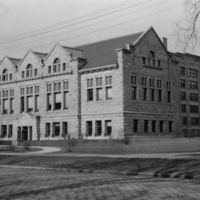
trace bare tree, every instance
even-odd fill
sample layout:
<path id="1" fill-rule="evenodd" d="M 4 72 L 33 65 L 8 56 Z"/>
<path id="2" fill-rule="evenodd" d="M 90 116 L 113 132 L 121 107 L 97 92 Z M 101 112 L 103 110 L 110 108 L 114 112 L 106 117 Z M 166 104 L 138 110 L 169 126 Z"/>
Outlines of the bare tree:
<path id="1" fill-rule="evenodd" d="M 200 28 L 200 22 L 199 24 L 200 14 L 200 0 L 183 0 L 184 2 L 184 11 L 180 19 L 176 25 L 175 29 L 174 34 L 177 40 L 177 44 L 182 46 L 184 51 L 186 51 L 186 49 L 192 49 L 194 52 L 194 50 L 196 46 L 200 41 L 199 40 L 199 35 L 198 28 Z"/>

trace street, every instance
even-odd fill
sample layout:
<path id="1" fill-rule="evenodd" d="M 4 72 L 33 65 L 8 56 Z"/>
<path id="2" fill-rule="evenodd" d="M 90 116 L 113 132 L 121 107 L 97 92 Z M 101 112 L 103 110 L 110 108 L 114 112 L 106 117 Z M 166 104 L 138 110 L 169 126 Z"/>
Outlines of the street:
<path id="1" fill-rule="evenodd" d="M 200 199 L 200 181 L 198 180 L 165 179 L 157 178 L 135 178 L 131 176 L 121 176 L 108 174 L 82 173 L 60 172 L 22 169 L 0 168 L 0 199 L 11 200 L 37 200 L 41 199 L 56 200 L 70 199 L 74 200 L 104 199 L 114 200 L 119 199 L 119 200 L 126 199 L 128 200 L 133 199 L 161 200 L 162 199 L 178 200 L 179 199 L 183 200 Z"/>

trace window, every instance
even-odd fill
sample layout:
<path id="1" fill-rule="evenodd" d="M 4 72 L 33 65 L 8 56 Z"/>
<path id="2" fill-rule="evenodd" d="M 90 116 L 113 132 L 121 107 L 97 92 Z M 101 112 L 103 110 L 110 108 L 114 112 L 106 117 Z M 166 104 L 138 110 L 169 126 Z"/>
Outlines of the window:
<path id="1" fill-rule="evenodd" d="M 35 94 L 39 94 L 39 86 L 35 86 Z"/>
<path id="2" fill-rule="evenodd" d="M 186 83 L 185 80 L 181 79 L 181 88 L 185 88 L 186 87 Z"/>
<path id="3" fill-rule="evenodd" d="M 10 98 L 10 114 L 14 113 L 14 99 L 12 98 Z"/>
<path id="4" fill-rule="evenodd" d="M 68 85 L 68 81 L 63 81 L 63 90 L 64 104 L 64 109 L 68 109 L 69 105 L 69 96 Z"/>
<path id="5" fill-rule="evenodd" d="M 87 101 L 93 101 L 93 79 L 91 78 L 92 79 L 87 79 L 87 89 L 88 87 L 87 92 Z"/>
<path id="6" fill-rule="evenodd" d="M 93 129 L 92 125 L 92 121 L 87 121 L 86 124 L 86 135 L 88 136 L 92 136 Z"/>
<path id="7" fill-rule="evenodd" d="M 198 105 L 190 105 L 190 112 L 193 113 L 198 113 L 199 112 Z"/>
<path id="8" fill-rule="evenodd" d="M 51 66 L 48 66 L 48 74 L 52 73 L 51 72 Z"/>
<path id="9" fill-rule="evenodd" d="M 181 104 L 181 112 L 186 112 L 186 105 L 185 104 Z"/>
<path id="10" fill-rule="evenodd" d="M 194 81 L 189 81 L 190 90 L 191 89 L 198 89 L 198 82 Z"/>
<path id="11" fill-rule="evenodd" d="M 133 120 L 133 132 L 136 132 L 134 133 L 138 132 L 138 120 Z"/>
<path id="12" fill-rule="evenodd" d="M 24 97 L 23 95 L 21 98 L 21 106 L 20 107 L 21 113 L 25 111 L 24 102 L 25 104 Z"/>
<path id="13" fill-rule="evenodd" d="M 37 69 L 34 69 L 34 76 L 37 76 Z"/>
<path id="14" fill-rule="evenodd" d="M 45 137 L 49 137 L 51 133 L 51 124 L 50 123 L 46 123 L 46 130 Z"/>
<path id="15" fill-rule="evenodd" d="M 186 93 L 185 92 L 181 92 L 181 100 L 186 100 Z"/>
<path id="16" fill-rule="evenodd" d="M 142 77 L 142 86 L 147 86 L 147 78 L 146 77 Z"/>
<path id="17" fill-rule="evenodd" d="M 96 77 L 96 88 L 97 86 L 96 91 L 96 100 L 98 101 L 103 100 L 103 94 L 102 81 L 102 77 L 98 77 L 97 79 Z"/>
<path id="18" fill-rule="evenodd" d="M 68 133 L 68 123 L 67 122 L 63 122 L 63 126 L 62 127 L 63 129 L 62 132 L 63 130 L 62 137 L 66 138 L 66 137 Z"/>
<path id="19" fill-rule="evenodd" d="M 158 67 L 161 67 L 161 60 L 158 60 Z"/>
<path id="20" fill-rule="evenodd" d="M 146 63 L 146 58 L 144 57 L 142 57 L 142 62 L 144 66 Z"/>
<path id="21" fill-rule="evenodd" d="M 188 118 L 184 117 L 182 119 L 182 125 L 187 125 L 187 119 Z"/>
<path id="22" fill-rule="evenodd" d="M 150 89 L 150 101 L 155 101 L 155 90 L 154 89 Z"/>
<path id="23" fill-rule="evenodd" d="M 26 69 L 26 75 L 27 79 L 28 77 L 32 77 L 33 68 L 31 64 L 29 64 Z"/>
<path id="24" fill-rule="evenodd" d="M 105 123 L 105 132 L 106 136 L 111 136 L 112 132 L 112 121 L 110 120 L 106 120 Z"/>
<path id="25" fill-rule="evenodd" d="M 190 101 L 198 101 L 198 94 L 196 93 L 190 93 Z"/>
<path id="26" fill-rule="evenodd" d="M 54 73 L 59 72 L 60 72 L 60 64 L 61 66 L 60 62 L 61 63 L 59 58 L 56 58 L 53 63 L 53 71 Z"/>
<path id="27" fill-rule="evenodd" d="M 173 127 L 173 121 L 169 121 L 169 133 L 173 132 L 173 129 L 172 131 Z"/>
<path id="28" fill-rule="evenodd" d="M 27 110 L 28 112 L 32 112 L 33 110 L 33 96 L 27 96 Z"/>
<path id="29" fill-rule="evenodd" d="M 144 132 L 148 132 L 148 123 L 149 121 L 148 120 L 144 120 Z"/>
<path id="30" fill-rule="evenodd" d="M 51 92 L 51 84 L 47 84 L 47 92 Z"/>
<path id="31" fill-rule="evenodd" d="M 167 102 L 170 103 L 171 103 L 171 91 L 167 91 Z"/>
<path id="32" fill-rule="evenodd" d="M 171 90 L 171 82 L 170 81 L 166 81 L 166 88 L 167 90 Z"/>
<path id="33" fill-rule="evenodd" d="M 195 77 L 195 79 L 198 75 L 198 70 L 190 69 L 189 70 L 189 76 L 191 77 Z"/>
<path id="34" fill-rule="evenodd" d="M 54 109 L 56 110 L 60 110 L 61 108 L 62 97 L 61 92 L 57 93 L 54 93 Z"/>
<path id="35" fill-rule="evenodd" d="M 162 133 L 163 132 L 164 122 L 165 121 L 159 121 L 160 132 Z"/>
<path id="36" fill-rule="evenodd" d="M 23 79 L 24 77 L 24 71 L 22 71 L 21 76 Z"/>
<path id="37" fill-rule="evenodd" d="M 150 87 L 154 87 L 154 79 L 150 78 L 149 81 L 149 85 Z"/>
<path id="38" fill-rule="evenodd" d="M 155 66 L 155 55 L 153 51 L 150 51 L 148 55 L 148 65 L 151 66 Z"/>
<path id="39" fill-rule="evenodd" d="M 137 88 L 138 87 L 134 86 L 130 89 L 132 89 L 131 94 L 131 98 L 134 100 L 138 99 L 137 98 Z"/>
<path id="40" fill-rule="evenodd" d="M 158 102 L 162 102 L 162 90 L 157 90 L 158 94 L 157 92 Z"/>
<path id="41" fill-rule="evenodd" d="M 8 114 L 8 108 L 9 110 L 8 106 L 9 108 L 8 104 L 9 105 L 8 103 L 8 99 L 3 99 L 3 114 Z"/>
<path id="42" fill-rule="evenodd" d="M 9 125 L 8 128 L 8 138 L 11 138 L 13 133 L 13 129 L 12 125 Z"/>
<path id="43" fill-rule="evenodd" d="M 107 101 L 108 99 L 112 99 L 112 76 L 106 76 L 106 97 Z"/>
<path id="44" fill-rule="evenodd" d="M 39 111 L 39 95 L 35 95 L 35 112 Z"/>
<path id="45" fill-rule="evenodd" d="M 54 123 L 53 124 L 53 129 L 54 127 L 52 137 L 56 137 L 60 136 L 60 123 L 58 122 Z"/>
<path id="46" fill-rule="evenodd" d="M 8 81 L 8 70 L 6 69 L 4 69 L 2 75 L 2 81 Z"/>
<path id="47" fill-rule="evenodd" d="M 185 67 L 180 67 L 180 69 L 181 75 L 185 75 Z"/>
<path id="48" fill-rule="evenodd" d="M 9 74 L 9 79 L 12 80 L 12 74 Z"/>
<path id="49" fill-rule="evenodd" d="M 147 99 L 147 88 L 142 88 L 143 94 L 143 101 L 146 101 Z"/>
<path id="50" fill-rule="evenodd" d="M 63 71 L 66 71 L 66 63 L 63 63 L 62 67 L 63 65 Z"/>
<path id="51" fill-rule="evenodd" d="M 152 132 L 155 133 L 156 131 L 156 121 L 154 119 L 152 122 Z"/>
<path id="52" fill-rule="evenodd" d="M 199 118 L 195 117 L 192 117 L 191 120 L 191 125 L 199 125 Z"/>
<path id="53" fill-rule="evenodd" d="M 100 121 L 96 121 L 96 136 L 101 136 L 102 130 L 102 122 Z"/>
<path id="54" fill-rule="evenodd" d="M 51 93 L 48 93 L 47 96 L 47 110 L 51 110 L 52 108 L 52 97 Z"/>
<path id="55" fill-rule="evenodd" d="M 157 80 L 157 88 L 160 88 L 161 90 L 162 86 L 162 80 Z"/>
<path id="56" fill-rule="evenodd" d="M 5 138 L 7 135 L 7 125 L 2 125 L 1 128 L 2 128 L 1 131 L 2 129 L 1 136 L 3 138 Z"/>
<path id="57" fill-rule="evenodd" d="M 131 84 L 133 85 L 137 85 L 137 76 L 133 75 L 131 77 Z"/>

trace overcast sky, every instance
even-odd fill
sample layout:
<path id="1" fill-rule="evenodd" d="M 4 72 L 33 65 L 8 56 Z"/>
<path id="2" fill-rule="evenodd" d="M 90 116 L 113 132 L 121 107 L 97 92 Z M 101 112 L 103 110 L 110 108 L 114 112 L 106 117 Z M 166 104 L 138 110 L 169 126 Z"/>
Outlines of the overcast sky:
<path id="1" fill-rule="evenodd" d="M 183 11 L 182 0 L 97 0 L 0 0 L 0 60 L 6 55 L 11 57 L 22 58 L 29 49 L 41 52 L 49 52 L 57 42 L 63 45 L 72 47 L 115 37 L 134 33 L 147 30 L 151 26 L 153 26 L 160 37 L 168 37 L 168 49 L 173 52 L 177 51 L 181 51 L 181 49 L 176 48 L 176 41 L 173 36 L 173 29 L 175 24 L 180 17 Z M 73 19 L 80 17 L 77 21 Z M 45 31 L 46 33 L 40 34 L 40 33 Z M 91 14 L 87 17 L 84 15 Z M 24 38 L 19 40 L 19 37 Z M 106 9 L 110 7 L 113 9 Z M 94 12 L 99 12 L 95 14 Z"/>

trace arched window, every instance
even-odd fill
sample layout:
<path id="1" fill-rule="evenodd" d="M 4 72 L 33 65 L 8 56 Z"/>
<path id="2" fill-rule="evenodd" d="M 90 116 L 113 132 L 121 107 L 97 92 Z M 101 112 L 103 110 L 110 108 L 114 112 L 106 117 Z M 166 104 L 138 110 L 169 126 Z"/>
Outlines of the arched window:
<path id="1" fill-rule="evenodd" d="M 155 66 L 155 53 L 152 51 L 150 51 L 148 55 L 148 60 L 149 64 L 148 62 L 149 66 Z"/>
<path id="2" fill-rule="evenodd" d="M 2 81 L 8 81 L 8 70 L 6 69 L 4 69 L 2 75 Z"/>
<path id="3" fill-rule="evenodd" d="M 53 72 L 55 72 L 53 73 L 60 72 L 60 68 L 61 64 L 59 63 L 61 63 L 59 58 L 56 58 L 53 63 Z"/>
<path id="4" fill-rule="evenodd" d="M 29 64 L 26 69 L 26 75 L 27 79 L 28 77 L 32 77 L 32 74 L 33 68 L 31 64 Z"/>

